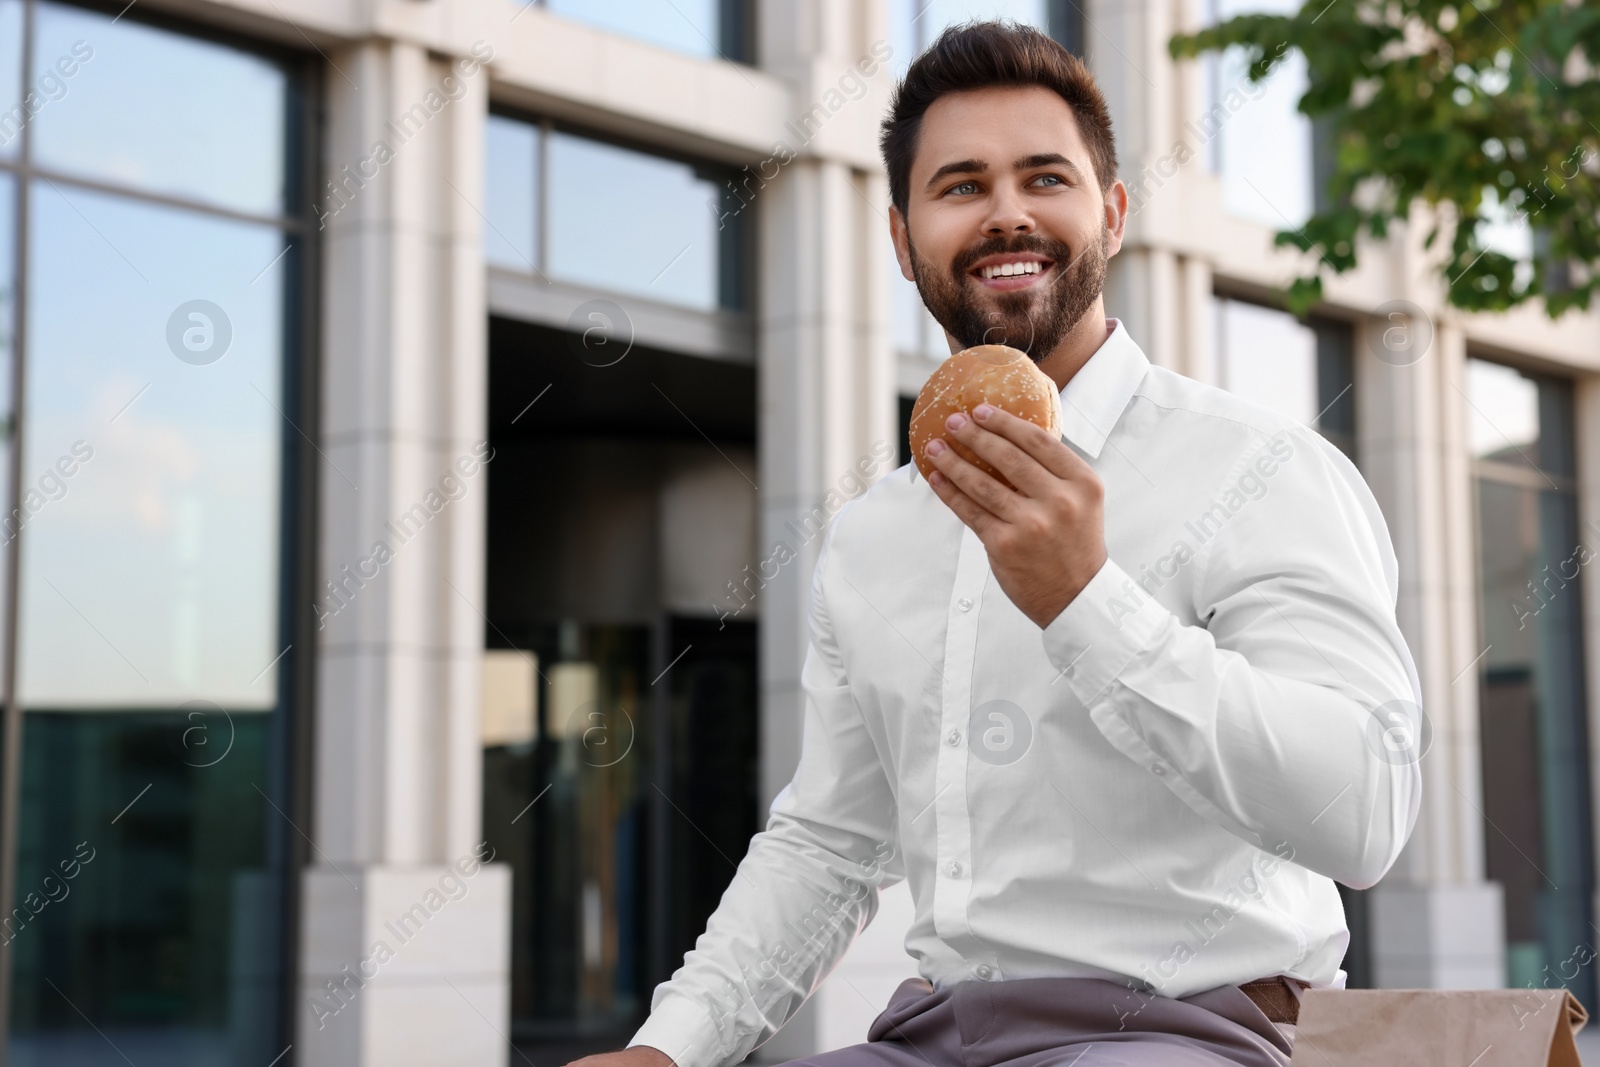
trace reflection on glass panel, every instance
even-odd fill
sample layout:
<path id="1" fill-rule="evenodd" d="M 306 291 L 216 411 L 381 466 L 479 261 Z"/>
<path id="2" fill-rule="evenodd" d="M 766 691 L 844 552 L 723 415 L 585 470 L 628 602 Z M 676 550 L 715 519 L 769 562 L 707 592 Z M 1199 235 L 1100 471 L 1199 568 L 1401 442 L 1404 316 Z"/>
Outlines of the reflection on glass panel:
<path id="1" fill-rule="evenodd" d="M 491 114 L 486 127 L 486 194 L 484 238 L 485 258 L 490 264 L 524 272 L 535 272 L 538 252 L 538 153 L 541 131 L 533 124 Z"/>
<path id="2" fill-rule="evenodd" d="M 0 501 L 11 500 L 12 450 L 15 446 L 15 412 L 12 393 L 13 374 L 16 279 L 13 260 L 16 185 L 10 175 L 0 175 Z M 0 521 L 0 553 L 8 551 L 11 543 L 26 525 L 30 515 L 27 504 L 43 502 L 31 500 L 23 503 Z M 10 644 L 6 639 L 6 620 L 0 616 L 0 678 L 4 678 L 4 670 L 9 656 Z M 0 603 L 4 603 L 9 590 L 9 568 L 0 564 Z M 0 683 L 0 699 L 4 698 L 4 687 Z"/>
<path id="3" fill-rule="evenodd" d="M 23 23 L 23 3 L 19 0 L 0 0 L 0 158 L 14 157 L 20 149 L 22 129 L 29 120 L 30 111 L 36 111 L 65 94 L 64 75 L 59 71 L 41 71 L 31 99 L 24 93 L 21 83 L 21 58 Z M 63 69 L 72 69 L 70 60 Z"/>
<path id="4" fill-rule="evenodd" d="M 647 776 L 656 747 L 650 716 L 650 628 L 643 625 L 583 625 L 570 621 L 522 630 L 519 649 L 485 652 L 485 733 L 483 737 L 483 802 L 491 847 L 515 872 L 512 918 L 512 1011 L 520 1036 L 543 1037 L 578 1022 L 583 1030 L 626 1030 L 642 1012 L 647 990 L 648 878 L 651 791 Z"/>
<path id="5" fill-rule="evenodd" d="M 34 163 L 41 166 L 166 194 L 193 198 L 242 211 L 276 215 L 284 210 L 286 179 L 286 72 L 262 59 L 221 45 L 195 40 L 137 22 L 42 1 L 36 7 L 35 71 L 62 71 L 58 93 L 32 118 Z"/>
<path id="6" fill-rule="evenodd" d="M 1483 766 L 1485 860 L 1488 877 L 1504 887 L 1508 985 L 1565 984 L 1588 1006 L 1596 1004 L 1593 968 L 1570 975 L 1573 946 L 1589 943 L 1593 884 L 1581 606 L 1584 563 L 1592 558 L 1578 527 L 1575 491 L 1559 471 L 1535 472 L 1520 454 L 1551 454 L 1556 468 L 1571 442 L 1571 393 L 1569 383 L 1527 377 L 1505 367 L 1468 360 L 1469 401 L 1493 409 L 1504 429 L 1492 439 L 1475 435 L 1481 604 L 1485 651 L 1479 671 Z M 1565 445 L 1548 447 L 1553 438 L 1565 438 Z"/>
<path id="7" fill-rule="evenodd" d="M 715 179 L 692 165 L 564 133 L 555 133 L 549 141 L 549 272 L 553 277 L 709 311 L 726 302 L 719 272 L 726 233 L 737 221 L 723 217 L 724 191 Z"/>
<path id="8" fill-rule="evenodd" d="M 1240 49 L 1229 49 L 1212 68 L 1212 104 L 1221 107 L 1205 127 L 1214 131 L 1215 159 L 1221 174 L 1224 209 L 1230 214 L 1276 229 L 1300 226 L 1311 214 L 1313 203 L 1311 120 L 1296 109 L 1308 83 L 1304 58 L 1298 51 L 1290 51 L 1265 83 L 1251 87 L 1245 81 L 1246 64 Z M 1299 0 L 1213 0 L 1213 22 L 1248 13 L 1292 13 L 1300 8 Z"/>
<path id="9" fill-rule="evenodd" d="M 183 713 L 28 712 L 25 716 L 16 898 L 34 913 L 13 934 L 8 950 L 15 973 L 8 1061 L 16 1067 L 124 1067 L 126 1062 L 201 1067 L 223 1064 L 266 1064 L 282 1049 L 276 1040 L 282 873 L 269 869 L 264 857 L 277 854 L 282 822 L 252 785 L 270 783 L 271 717 L 259 714 L 208 715 L 192 719 Z M 213 735 L 211 753 L 194 743 L 200 727 Z"/>
<path id="10" fill-rule="evenodd" d="M 1510 367 L 1475 359 L 1467 361 L 1466 380 L 1469 407 L 1467 418 L 1471 454 L 1477 458 L 1528 466 L 1534 464 L 1539 442 L 1539 390 L 1536 382 Z"/>
<path id="11" fill-rule="evenodd" d="M 1314 331 L 1283 311 L 1228 299 L 1219 299 L 1216 305 L 1218 385 L 1230 391 L 1311 426 L 1320 410 L 1318 399 L 1317 337 Z"/>
<path id="12" fill-rule="evenodd" d="M 1324 318 L 1313 318 L 1310 324 L 1316 336 L 1318 388 L 1317 392 L 1318 416 L 1315 427 L 1353 462 L 1357 462 L 1356 441 L 1356 409 L 1354 385 L 1354 328 L 1351 322 Z"/>
<path id="13" fill-rule="evenodd" d="M 720 57 L 735 60 L 744 58 L 736 33 L 730 33 L 724 22 L 737 14 L 733 11 L 724 12 L 724 8 L 737 8 L 744 0 L 545 0 L 545 6 L 553 13 L 675 50 L 705 57 Z M 528 0 L 513 0 L 524 4 Z"/>
<path id="14" fill-rule="evenodd" d="M 30 707 L 170 707 L 201 697 L 231 708 L 271 708 L 276 702 L 275 674 L 264 669 L 277 657 L 281 432 L 282 264 L 252 284 L 284 246 L 278 231 L 41 183 L 34 187 L 29 366 L 24 471 L 46 500 L 30 517 L 23 545 L 19 656 L 21 702 Z"/>

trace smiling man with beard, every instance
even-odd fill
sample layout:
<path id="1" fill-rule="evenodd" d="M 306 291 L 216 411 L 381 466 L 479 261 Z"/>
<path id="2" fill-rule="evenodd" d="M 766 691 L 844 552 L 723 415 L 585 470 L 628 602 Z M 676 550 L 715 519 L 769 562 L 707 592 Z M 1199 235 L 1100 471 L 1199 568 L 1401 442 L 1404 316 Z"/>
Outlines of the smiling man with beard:
<path id="1" fill-rule="evenodd" d="M 1335 883 L 1368 888 L 1387 871 L 1410 835 L 1420 803 L 1420 685 L 1395 617 L 1398 569 L 1383 517 L 1355 467 L 1314 429 L 1153 365 L 1102 302 L 1107 261 L 1120 251 L 1127 214 L 1107 107 L 1085 65 L 1039 32 L 1009 24 L 977 23 L 949 30 L 909 68 L 882 128 L 896 253 L 955 350 L 997 341 L 1024 349 L 1061 388 L 1062 437 L 985 405 L 949 417 L 946 432 L 1004 473 L 1014 490 L 965 461 L 941 439 L 927 445 L 936 471 L 926 482 L 902 467 L 842 510 L 827 530 L 813 579 L 800 763 L 684 965 L 654 991 L 651 1014 L 624 1051 L 582 1061 L 591 1067 L 732 1067 L 792 1018 L 875 914 L 881 888 L 906 879 L 916 911 L 904 943 L 920 974 L 901 983 L 859 1044 L 796 1061 L 810 1067 L 1285 1066 L 1302 988 L 1343 985 L 1348 931 Z"/>

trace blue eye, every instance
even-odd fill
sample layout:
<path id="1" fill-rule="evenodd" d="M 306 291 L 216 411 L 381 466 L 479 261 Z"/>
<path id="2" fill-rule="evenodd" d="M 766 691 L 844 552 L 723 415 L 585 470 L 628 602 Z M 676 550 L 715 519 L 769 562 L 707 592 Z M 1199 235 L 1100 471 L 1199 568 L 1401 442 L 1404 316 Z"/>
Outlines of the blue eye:
<path id="1" fill-rule="evenodd" d="M 954 193 L 958 193 L 964 188 L 970 187 L 975 190 L 975 183 L 970 181 L 964 181 L 952 187 L 949 192 Z"/>
<path id="2" fill-rule="evenodd" d="M 1041 175 L 1035 180 L 1042 181 L 1048 180 L 1058 185 L 1065 184 L 1059 176 L 1051 174 L 1044 174 L 1046 175 Z"/>

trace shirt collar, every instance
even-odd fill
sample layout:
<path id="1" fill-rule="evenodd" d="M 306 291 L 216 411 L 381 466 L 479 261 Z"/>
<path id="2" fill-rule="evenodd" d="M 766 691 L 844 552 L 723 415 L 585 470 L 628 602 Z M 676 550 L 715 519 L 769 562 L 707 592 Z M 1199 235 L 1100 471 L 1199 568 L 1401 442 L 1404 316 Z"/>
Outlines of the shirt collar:
<path id="1" fill-rule="evenodd" d="M 1151 365 L 1120 319 L 1107 318 L 1112 330 L 1100 347 L 1073 376 L 1060 392 L 1064 438 L 1092 458 L 1098 457 L 1109 435 Z"/>

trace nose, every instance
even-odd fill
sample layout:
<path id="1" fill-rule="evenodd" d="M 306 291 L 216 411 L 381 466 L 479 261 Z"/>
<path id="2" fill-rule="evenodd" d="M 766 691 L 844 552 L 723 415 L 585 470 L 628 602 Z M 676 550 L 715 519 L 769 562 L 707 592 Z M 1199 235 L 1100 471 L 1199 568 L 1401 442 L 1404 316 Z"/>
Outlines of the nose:
<path id="1" fill-rule="evenodd" d="M 984 237 L 1003 237 L 1013 235 L 1034 233 L 1035 224 L 1019 193 L 1007 185 L 1002 184 L 996 188 L 990 199 L 990 210 L 984 220 L 982 230 Z"/>

